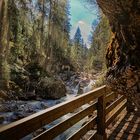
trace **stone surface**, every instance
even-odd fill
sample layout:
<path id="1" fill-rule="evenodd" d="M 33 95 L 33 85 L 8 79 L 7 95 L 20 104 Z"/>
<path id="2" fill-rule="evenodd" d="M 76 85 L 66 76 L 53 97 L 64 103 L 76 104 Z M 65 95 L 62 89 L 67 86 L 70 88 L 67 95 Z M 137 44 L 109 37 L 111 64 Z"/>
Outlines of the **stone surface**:
<path id="1" fill-rule="evenodd" d="M 117 0 L 97 0 L 97 2 L 104 13 L 108 18 L 109 20 L 112 31 L 112 38 L 107 50 L 106 58 L 107 60 L 107 68 L 108 66 L 107 79 L 108 85 L 112 87 L 112 89 L 120 93 L 125 95 L 130 98 L 135 104 L 139 109 L 140 107 L 140 62 L 139 58 L 140 52 L 140 0 L 123 0 L 125 1 Z"/>
<path id="2" fill-rule="evenodd" d="M 2 115 L 0 115 L 0 125 L 4 120 L 4 116 Z"/>
<path id="3" fill-rule="evenodd" d="M 27 101 L 28 100 L 36 100 L 37 99 L 37 95 L 33 92 L 26 92 L 28 93 L 24 93 L 19 96 L 18 99 L 21 100 Z"/>
<path id="4" fill-rule="evenodd" d="M 46 77 L 47 78 L 43 78 L 40 82 L 36 90 L 37 94 L 43 98 L 47 99 L 51 98 L 49 99 L 58 99 L 62 97 L 66 96 L 66 87 L 64 83 L 60 80 L 54 78 L 50 78 Z"/>
<path id="5" fill-rule="evenodd" d="M 6 91 L 0 90 L 0 98 L 5 100 L 8 99 L 7 92 Z"/>

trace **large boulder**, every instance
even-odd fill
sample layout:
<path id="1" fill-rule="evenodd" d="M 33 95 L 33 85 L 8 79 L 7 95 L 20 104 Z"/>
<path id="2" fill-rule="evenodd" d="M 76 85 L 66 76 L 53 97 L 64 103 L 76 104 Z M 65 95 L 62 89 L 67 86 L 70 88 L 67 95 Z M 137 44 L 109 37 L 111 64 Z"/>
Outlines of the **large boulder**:
<path id="1" fill-rule="evenodd" d="M 58 99 L 62 97 L 66 96 L 66 88 L 64 83 L 60 80 L 53 78 L 46 77 L 42 79 L 41 79 L 36 90 L 37 95 L 43 98 L 48 99 Z"/>
<path id="2" fill-rule="evenodd" d="M 30 100 L 28 101 L 34 100 L 38 99 L 37 98 L 36 94 L 33 92 L 25 92 L 27 93 L 20 94 L 18 98 L 18 99 L 23 101 L 27 101 Z"/>

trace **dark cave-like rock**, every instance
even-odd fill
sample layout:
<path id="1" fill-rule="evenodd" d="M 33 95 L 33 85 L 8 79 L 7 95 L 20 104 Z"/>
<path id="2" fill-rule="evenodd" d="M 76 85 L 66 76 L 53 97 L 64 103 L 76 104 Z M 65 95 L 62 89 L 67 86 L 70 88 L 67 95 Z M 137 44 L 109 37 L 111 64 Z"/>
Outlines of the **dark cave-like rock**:
<path id="1" fill-rule="evenodd" d="M 140 0 L 111 0 L 113 1 L 107 0 L 97 0 L 97 2 L 104 13 L 108 18 L 109 20 L 112 31 L 112 39 L 110 44 L 108 47 L 106 57 L 108 70 L 107 75 L 107 81 L 108 85 L 112 87 L 112 89 L 118 92 L 119 93 L 123 94 L 132 100 L 139 109 L 140 107 L 140 57 L 139 59 L 140 51 Z"/>

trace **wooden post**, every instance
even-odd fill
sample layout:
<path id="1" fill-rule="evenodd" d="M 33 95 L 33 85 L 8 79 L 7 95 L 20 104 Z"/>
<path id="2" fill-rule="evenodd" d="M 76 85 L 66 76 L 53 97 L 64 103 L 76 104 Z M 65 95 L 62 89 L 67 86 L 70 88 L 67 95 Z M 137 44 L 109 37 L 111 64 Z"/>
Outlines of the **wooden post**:
<path id="1" fill-rule="evenodd" d="M 133 112 L 134 112 L 135 108 L 135 106 L 133 104 L 131 99 L 129 98 L 131 97 L 127 97 L 127 111 L 128 113 Z"/>
<path id="2" fill-rule="evenodd" d="M 99 140 L 106 140 L 107 138 L 105 130 L 106 128 L 105 121 L 106 117 L 105 119 L 106 116 L 105 111 L 106 106 L 105 101 L 105 95 L 102 96 L 98 98 L 97 111 L 97 134 L 96 139 Z"/>

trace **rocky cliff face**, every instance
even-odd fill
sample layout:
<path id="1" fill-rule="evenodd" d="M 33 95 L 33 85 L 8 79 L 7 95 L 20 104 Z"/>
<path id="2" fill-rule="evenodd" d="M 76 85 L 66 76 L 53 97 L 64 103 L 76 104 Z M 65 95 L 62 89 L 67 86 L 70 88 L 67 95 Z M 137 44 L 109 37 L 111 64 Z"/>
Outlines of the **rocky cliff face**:
<path id="1" fill-rule="evenodd" d="M 108 71 L 107 76 L 107 80 L 109 84 L 114 90 L 131 98 L 137 107 L 140 108 L 140 0 L 97 0 L 97 2 L 104 13 L 108 18 L 109 20 L 112 31 L 112 39 L 110 44 L 108 47 L 107 53 L 106 55 Z"/>

